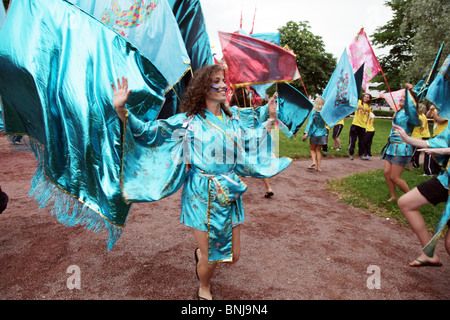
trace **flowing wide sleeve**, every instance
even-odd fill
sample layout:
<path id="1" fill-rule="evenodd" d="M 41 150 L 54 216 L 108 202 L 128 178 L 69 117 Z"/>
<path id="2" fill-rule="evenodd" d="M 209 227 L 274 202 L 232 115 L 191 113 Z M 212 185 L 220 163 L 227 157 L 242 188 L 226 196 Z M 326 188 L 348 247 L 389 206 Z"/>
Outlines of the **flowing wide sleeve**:
<path id="1" fill-rule="evenodd" d="M 449 127 L 446 127 L 443 132 L 433 138 L 426 140 L 429 147 L 432 148 L 448 148 L 450 145 Z M 448 155 L 440 155 L 436 154 L 432 156 L 434 157 L 434 158 L 441 166 L 446 167 L 448 163 L 449 157 Z"/>
<path id="2" fill-rule="evenodd" d="M 286 157 L 278 158 L 278 137 L 277 135 L 279 131 L 275 130 L 271 131 L 272 135 L 266 128 L 268 127 L 268 121 L 264 122 L 260 126 L 255 129 L 246 128 L 241 125 L 240 121 L 237 121 L 238 128 L 238 143 L 239 147 L 237 149 L 238 155 L 237 160 L 237 164 L 234 171 L 239 175 L 244 176 L 249 176 L 259 178 L 269 178 L 281 172 L 291 164 L 292 160 Z"/>
<path id="3" fill-rule="evenodd" d="M 183 185 L 185 178 L 186 167 L 184 159 L 184 139 L 187 132 L 187 120 L 185 114 L 178 114 L 166 120 L 158 120 L 147 122 L 143 122 L 130 113 L 125 124 L 124 137 L 124 155 L 123 164 L 122 187 L 124 196 L 127 201 L 134 202 L 146 202 L 159 200 L 168 196 L 174 193 Z"/>

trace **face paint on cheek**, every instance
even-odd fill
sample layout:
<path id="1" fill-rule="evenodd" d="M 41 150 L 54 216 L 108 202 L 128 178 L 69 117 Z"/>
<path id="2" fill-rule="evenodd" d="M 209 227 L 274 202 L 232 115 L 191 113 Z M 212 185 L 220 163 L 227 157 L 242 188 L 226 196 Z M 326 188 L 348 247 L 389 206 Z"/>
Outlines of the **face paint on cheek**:
<path id="1" fill-rule="evenodd" d="M 218 92 L 220 88 L 220 86 L 214 83 L 213 82 L 210 86 L 210 87 L 209 91 L 212 92 Z"/>

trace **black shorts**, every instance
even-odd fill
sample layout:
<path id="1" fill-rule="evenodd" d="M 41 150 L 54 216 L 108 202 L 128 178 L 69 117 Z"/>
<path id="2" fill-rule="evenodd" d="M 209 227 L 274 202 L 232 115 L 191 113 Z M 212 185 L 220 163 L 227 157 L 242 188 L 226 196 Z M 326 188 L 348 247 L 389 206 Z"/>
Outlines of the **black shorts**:
<path id="1" fill-rule="evenodd" d="M 449 194 L 449 190 L 445 188 L 439 180 L 435 177 L 416 186 L 418 190 L 431 204 L 436 205 L 442 202 L 446 203 L 448 199 Z"/>
<path id="2" fill-rule="evenodd" d="M 343 128 L 343 125 L 341 124 L 337 125 L 335 125 L 333 129 L 333 132 L 332 137 L 335 138 L 339 137 L 340 134 Z"/>

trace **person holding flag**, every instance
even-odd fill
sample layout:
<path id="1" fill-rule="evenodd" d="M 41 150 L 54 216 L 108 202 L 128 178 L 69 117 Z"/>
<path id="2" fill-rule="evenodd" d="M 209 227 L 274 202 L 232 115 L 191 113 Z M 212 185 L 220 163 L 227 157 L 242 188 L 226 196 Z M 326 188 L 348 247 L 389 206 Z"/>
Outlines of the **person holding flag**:
<path id="1" fill-rule="evenodd" d="M 123 78 L 122 83 L 118 80 L 117 88 L 113 83 L 113 104 L 119 118 L 129 128 L 137 143 L 141 143 L 152 149 L 146 171 L 146 192 L 164 195 L 166 188 L 172 189 L 172 185 L 183 185 L 181 200 L 181 222 L 191 228 L 198 247 L 194 252 L 195 260 L 195 271 L 200 283 L 197 293 L 198 300 L 212 300 L 210 282 L 218 262 L 237 262 L 241 252 L 240 235 L 240 225 L 245 219 L 241 195 L 246 191 L 247 187 L 238 176 L 250 176 L 260 178 L 268 178 L 281 172 L 291 164 L 291 158 L 277 158 L 270 152 L 249 150 L 255 141 L 262 144 L 275 120 L 271 117 L 256 130 L 249 129 L 225 107 L 227 86 L 225 82 L 224 70 L 218 65 L 208 65 L 197 70 L 187 89 L 182 102 L 182 113 L 174 115 L 166 120 L 142 121 L 129 112 L 126 105 L 130 92 L 127 79 Z M 155 176 L 161 176 L 162 172 L 155 172 L 154 166 L 162 162 L 169 171 L 163 185 L 154 184 Z M 271 116 L 276 107 L 273 96 L 269 104 Z M 178 164 L 171 170 L 173 163 Z"/>
<path id="2" fill-rule="evenodd" d="M 414 149 L 412 146 L 402 141 L 398 134 L 394 129 L 400 127 L 404 129 L 407 133 L 410 136 L 414 128 L 418 123 L 417 111 L 415 106 L 417 103 L 417 97 L 414 92 L 411 84 L 407 83 L 405 86 L 405 99 L 404 103 L 400 105 L 393 118 L 393 127 L 391 130 L 387 143 L 383 149 L 381 158 L 385 160 L 384 171 L 385 179 L 391 196 L 385 203 L 397 201 L 397 196 L 396 187 L 399 187 L 406 194 L 410 189 L 406 181 L 401 178 L 404 167 L 409 165 Z M 412 111 L 409 109 L 415 109 Z"/>
<path id="3" fill-rule="evenodd" d="M 328 143 L 328 138 L 326 124 L 322 117 L 320 113 L 325 102 L 321 97 L 317 97 L 314 102 L 314 106 L 309 116 L 305 129 L 303 137 L 303 141 L 306 141 L 309 136 L 310 142 L 310 152 L 312 160 L 312 164 L 307 168 L 315 170 L 319 172 L 321 171 L 321 162 L 322 156 L 321 151 L 322 147 Z"/>

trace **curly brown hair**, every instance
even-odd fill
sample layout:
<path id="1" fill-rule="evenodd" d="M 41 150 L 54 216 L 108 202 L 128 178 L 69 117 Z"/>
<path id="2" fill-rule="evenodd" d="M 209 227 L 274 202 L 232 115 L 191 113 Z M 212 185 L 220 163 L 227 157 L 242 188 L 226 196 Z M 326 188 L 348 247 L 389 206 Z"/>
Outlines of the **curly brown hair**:
<path id="1" fill-rule="evenodd" d="M 245 87 L 238 87 L 236 88 L 235 88 L 232 96 L 230 102 L 230 106 L 238 106 L 239 108 L 250 107 L 253 105 Z"/>
<path id="2" fill-rule="evenodd" d="M 196 71 L 187 88 L 181 105 L 181 111 L 186 113 L 187 117 L 188 116 L 199 114 L 205 119 L 205 111 L 206 105 L 205 101 L 212 82 L 212 76 L 217 72 L 223 72 L 222 66 L 216 65 L 209 65 L 201 68 Z M 232 117 L 231 113 L 225 105 L 226 104 L 221 104 L 221 108 L 227 116 Z"/>

